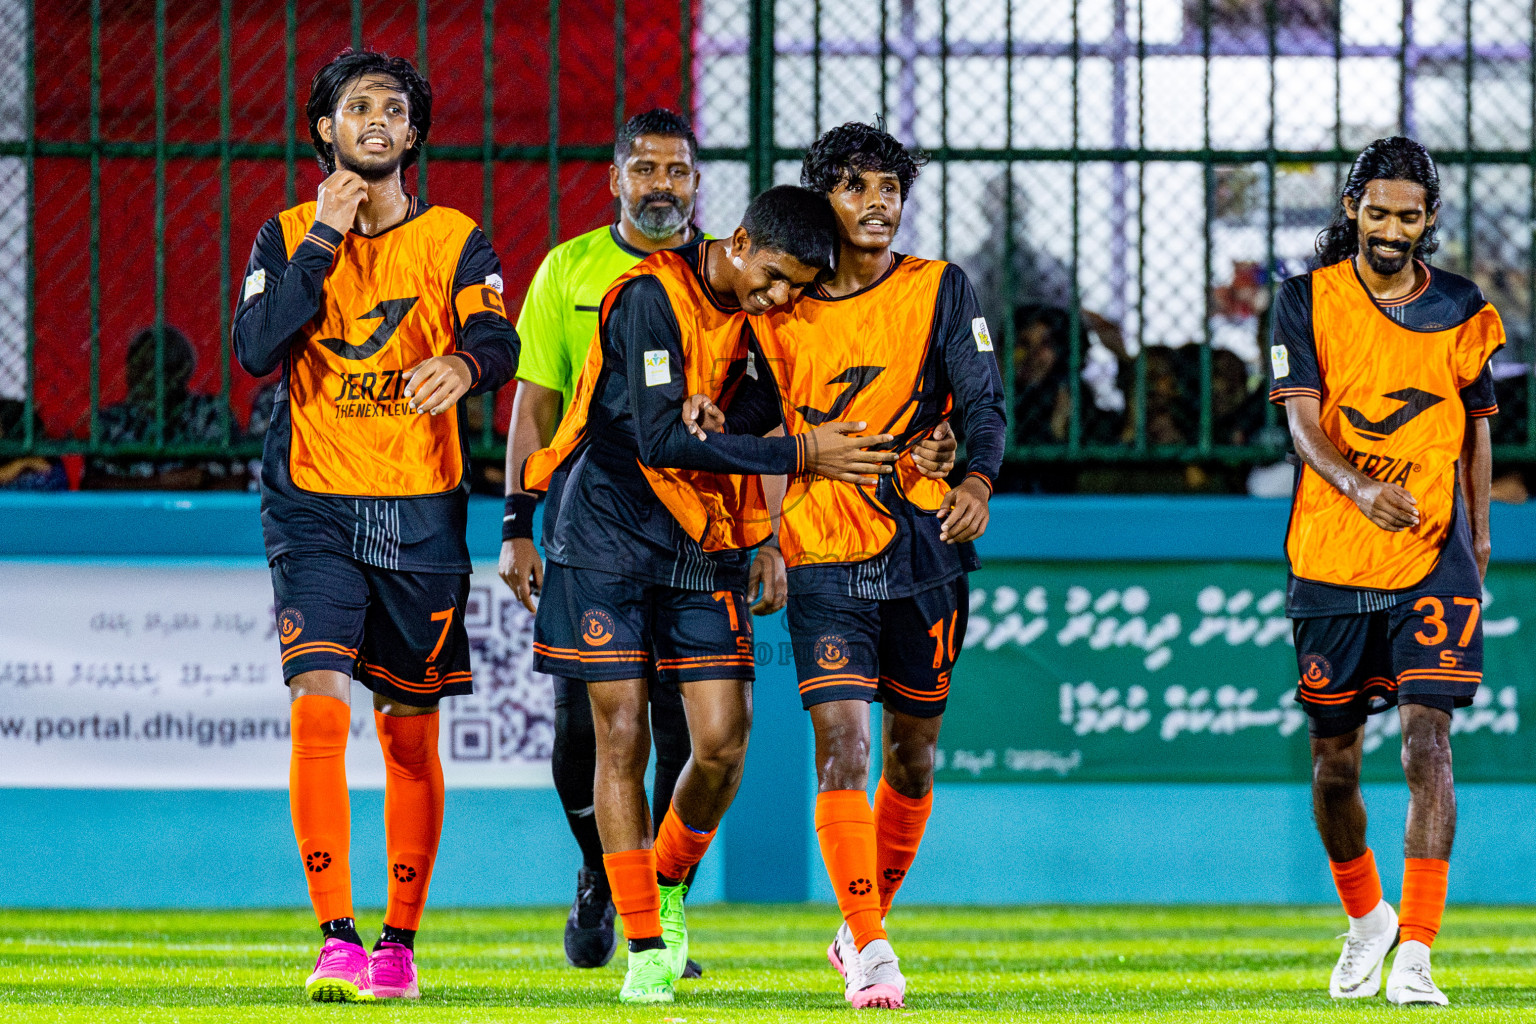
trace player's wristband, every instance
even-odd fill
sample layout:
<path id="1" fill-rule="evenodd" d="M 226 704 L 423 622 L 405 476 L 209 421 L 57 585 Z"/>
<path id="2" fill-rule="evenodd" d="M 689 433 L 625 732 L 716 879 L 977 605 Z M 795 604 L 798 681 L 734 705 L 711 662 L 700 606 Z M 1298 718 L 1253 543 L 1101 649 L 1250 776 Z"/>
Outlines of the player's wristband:
<path id="1" fill-rule="evenodd" d="M 538 500 L 532 495 L 524 493 L 514 493 L 506 496 L 502 526 L 502 540 L 506 541 L 519 538 L 532 539 L 534 511 Z"/>

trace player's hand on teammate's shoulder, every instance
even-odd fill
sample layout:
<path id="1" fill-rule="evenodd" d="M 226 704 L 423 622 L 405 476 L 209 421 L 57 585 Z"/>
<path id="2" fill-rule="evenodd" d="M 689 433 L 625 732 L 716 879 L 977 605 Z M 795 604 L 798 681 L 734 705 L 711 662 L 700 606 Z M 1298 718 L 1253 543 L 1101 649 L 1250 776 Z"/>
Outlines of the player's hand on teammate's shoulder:
<path id="1" fill-rule="evenodd" d="M 707 433 L 725 433 L 725 415 L 706 395 L 696 394 L 686 399 L 682 408 L 682 418 L 688 432 L 701 441 L 707 440 Z"/>
<path id="2" fill-rule="evenodd" d="M 472 385 L 472 378 L 468 364 L 464 358 L 454 354 L 427 358 L 411 369 L 404 390 L 412 411 L 425 411 L 434 416 L 453 408 L 456 402 L 466 394 Z"/>
<path id="3" fill-rule="evenodd" d="M 534 598 L 540 593 L 542 582 L 542 563 L 533 540 L 519 537 L 503 542 L 498 563 L 498 574 L 528 611 L 535 614 L 537 608 Z"/>
<path id="4" fill-rule="evenodd" d="M 1360 511 L 1375 525 L 1386 531 L 1395 532 L 1416 527 L 1419 522 L 1419 513 L 1414 495 L 1401 486 L 1383 481 L 1367 479 L 1357 486 L 1352 497 Z"/>
<path id="5" fill-rule="evenodd" d="M 931 479 L 944 480 L 954 468 L 958 446 L 952 427 L 947 419 L 939 423 L 930 434 L 922 439 L 912 450 L 913 459 L 922 475 Z"/>
<path id="6" fill-rule="evenodd" d="M 854 436 L 868 427 L 864 421 L 826 423 L 800 436 L 804 436 L 804 458 L 803 471 L 815 473 L 836 480 L 865 485 L 876 484 L 879 476 L 891 473 L 899 454 L 889 451 L 875 451 L 867 449 L 892 442 L 894 435 L 885 434 Z"/>
<path id="7" fill-rule="evenodd" d="M 975 476 L 968 476 L 962 483 L 944 496 L 937 514 L 942 524 L 940 537 L 945 543 L 956 544 L 975 540 L 984 533 L 989 522 L 989 502 L 991 491 L 985 482 Z"/>
<path id="8" fill-rule="evenodd" d="M 316 222 L 324 224 L 343 234 L 349 232 L 354 224 L 358 208 L 369 197 L 366 181 L 356 173 L 346 170 L 337 170 L 321 183 L 317 192 Z"/>
<path id="9" fill-rule="evenodd" d="M 752 603 L 751 610 L 754 615 L 766 615 L 782 610 L 787 600 L 787 579 L 785 563 L 782 554 L 776 544 L 769 542 L 760 547 L 750 567 L 747 594 Z"/>

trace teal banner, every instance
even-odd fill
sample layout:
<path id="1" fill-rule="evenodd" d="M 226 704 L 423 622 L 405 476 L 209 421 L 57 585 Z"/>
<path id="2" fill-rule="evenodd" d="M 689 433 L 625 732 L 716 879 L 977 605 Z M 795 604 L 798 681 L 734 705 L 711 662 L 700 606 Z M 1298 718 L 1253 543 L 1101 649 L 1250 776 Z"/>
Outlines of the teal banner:
<path id="1" fill-rule="evenodd" d="M 1308 780 L 1309 766 L 1306 714 L 1293 699 L 1298 676 L 1290 621 L 1284 616 L 1284 569 L 1271 563 L 1013 563 L 996 563 L 972 575 L 970 621 L 943 725 L 938 776 L 943 781 L 1259 782 Z M 1536 729 L 1521 729 L 1520 706 L 1536 706 L 1536 664 L 1526 623 L 1536 626 L 1536 566 L 1506 565 L 1490 569 L 1484 596 L 1485 670 L 1474 706 L 1456 712 L 1452 726 L 1457 780 L 1494 782 L 1536 781 Z M 1392 709 L 1368 719 L 1364 775 L 1370 781 L 1401 780 L 1399 714 Z"/>

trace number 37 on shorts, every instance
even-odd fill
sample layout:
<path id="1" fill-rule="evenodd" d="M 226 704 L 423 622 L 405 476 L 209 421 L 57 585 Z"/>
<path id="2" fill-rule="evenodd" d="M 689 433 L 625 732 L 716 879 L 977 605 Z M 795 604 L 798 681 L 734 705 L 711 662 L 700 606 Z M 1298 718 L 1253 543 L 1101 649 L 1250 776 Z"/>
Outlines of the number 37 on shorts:
<path id="1" fill-rule="evenodd" d="M 1460 597 L 1445 599 L 1434 596 L 1423 596 L 1413 603 L 1412 610 L 1420 616 L 1420 627 L 1410 635 L 1421 647 L 1438 649 L 1438 668 L 1445 670 L 1467 670 L 1468 653 L 1473 654 L 1476 667 L 1480 670 L 1482 640 L 1480 603 L 1476 598 Z"/>

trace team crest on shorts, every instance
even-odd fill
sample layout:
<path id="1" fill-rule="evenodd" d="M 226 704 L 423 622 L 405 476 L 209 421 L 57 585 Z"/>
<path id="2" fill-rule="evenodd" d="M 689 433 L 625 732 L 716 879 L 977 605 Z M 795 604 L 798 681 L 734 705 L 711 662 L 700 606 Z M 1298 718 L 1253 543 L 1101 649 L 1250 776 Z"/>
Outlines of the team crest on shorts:
<path id="1" fill-rule="evenodd" d="M 816 663 L 822 668 L 829 671 L 837 670 L 846 667 L 850 661 L 847 649 L 847 643 L 842 637 L 835 635 L 826 635 L 819 638 L 816 643 Z"/>
<path id="2" fill-rule="evenodd" d="M 304 617 L 297 609 L 289 608 L 281 612 L 278 619 L 278 630 L 281 644 L 287 645 L 297 639 L 304 627 Z"/>
<path id="3" fill-rule="evenodd" d="M 1321 655 L 1311 654 L 1305 654 L 1300 660 L 1302 671 L 1300 680 L 1302 685 L 1310 689 L 1321 689 L 1329 685 L 1332 679 L 1333 671 L 1329 661 Z"/>
<path id="4" fill-rule="evenodd" d="M 588 609 L 581 614 L 583 641 L 591 647 L 600 647 L 612 641 L 614 634 L 614 624 L 610 615 L 602 610 Z"/>

